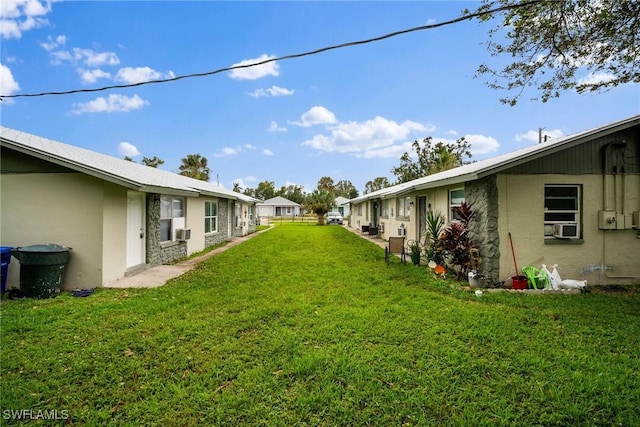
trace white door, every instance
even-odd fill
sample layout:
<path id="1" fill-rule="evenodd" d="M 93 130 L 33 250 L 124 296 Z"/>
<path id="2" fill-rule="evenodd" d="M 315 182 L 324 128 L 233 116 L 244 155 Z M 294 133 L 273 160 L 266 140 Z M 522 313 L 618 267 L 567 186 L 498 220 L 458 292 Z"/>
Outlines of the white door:
<path id="1" fill-rule="evenodd" d="M 145 197 L 143 193 L 129 191 L 127 195 L 127 232 L 126 267 L 130 268 L 144 263 L 145 257 L 145 236 L 144 203 Z"/>

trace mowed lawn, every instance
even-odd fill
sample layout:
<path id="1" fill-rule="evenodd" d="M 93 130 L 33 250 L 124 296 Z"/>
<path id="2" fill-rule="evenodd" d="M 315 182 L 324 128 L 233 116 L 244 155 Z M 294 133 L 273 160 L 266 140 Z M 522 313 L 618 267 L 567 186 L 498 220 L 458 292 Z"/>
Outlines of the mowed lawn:
<path id="1" fill-rule="evenodd" d="M 427 268 L 401 264 L 397 258 L 387 267 L 382 249 L 341 227 L 283 224 L 208 260 L 194 270 L 160 288 L 145 290 L 100 290 L 85 299 L 64 294 L 51 300 L 3 301 L 1 312 L 1 424 L 16 423 L 7 416 L 9 410 L 65 411 L 69 418 L 58 423 L 79 425 L 292 426 L 546 425 L 640 425 L 640 297 L 635 293 L 562 295 L 486 294 L 480 298 L 458 286 L 435 279 Z"/>

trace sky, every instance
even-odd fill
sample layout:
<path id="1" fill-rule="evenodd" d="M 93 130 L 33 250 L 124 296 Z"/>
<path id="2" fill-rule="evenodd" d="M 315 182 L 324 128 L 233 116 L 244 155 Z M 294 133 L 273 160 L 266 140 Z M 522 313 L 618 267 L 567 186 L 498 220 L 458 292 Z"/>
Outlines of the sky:
<path id="1" fill-rule="evenodd" d="M 4 99 L 0 106 L 1 125 L 117 157 L 129 156 L 136 161 L 156 156 L 165 161 L 159 168 L 176 172 L 186 154 L 200 154 L 208 159 L 212 181 L 231 189 L 235 181 L 243 188 L 256 188 L 260 181 L 273 181 L 276 187 L 299 184 L 309 193 L 323 176 L 352 182 L 362 195 L 366 182 L 383 176 L 394 182 L 391 170 L 404 152 L 411 152 L 411 142 L 430 136 L 436 141 L 452 142 L 463 136 L 471 143 L 472 160 L 479 160 L 538 143 L 539 128 L 549 139 L 557 138 L 627 118 L 640 112 L 640 84 L 625 85 L 600 93 L 566 92 L 546 103 L 534 99 L 540 94 L 532 88 L 526 90 L 515 107 L 504 105 L 498 100 L 508 94 L 488 88 L 484 77 L 474 77 L 482 62 L 498 68 L 509 59 L 490 56 L 485 44 L 493 24 L 468 21 L 411 33 L 368 44 L 173 82 L 66 95 Z M 450 1 L 375 2 L 353 1 L 314 2 L 124 1 L 77 1 L 3 0 L 0 4 L 0 94 L 5 95 L 97 88 L 199 73 L 315 50 L 328 46 L 376 37 L 392 32 L 455 19 L 465 9 L 476 9 L 480 2 Z"/>

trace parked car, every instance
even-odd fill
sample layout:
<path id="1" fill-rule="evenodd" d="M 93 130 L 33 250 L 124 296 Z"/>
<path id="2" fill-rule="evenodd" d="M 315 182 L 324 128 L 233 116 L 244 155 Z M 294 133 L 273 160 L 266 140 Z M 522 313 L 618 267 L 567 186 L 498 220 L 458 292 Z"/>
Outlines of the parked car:
<path id="1" fill-rule="evenodd" d="M 328 213 L 327 214 L 327 223 L 330 224 L 337 224 L 342 225 L 343 223 L 343 216 L 338 212 L 330 212 Z"/>

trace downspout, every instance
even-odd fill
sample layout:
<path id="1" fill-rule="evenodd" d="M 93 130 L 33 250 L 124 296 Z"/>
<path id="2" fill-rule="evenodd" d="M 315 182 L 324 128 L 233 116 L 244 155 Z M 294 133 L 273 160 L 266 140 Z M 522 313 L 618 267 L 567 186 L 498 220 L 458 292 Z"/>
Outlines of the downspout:
<path id="1" fill-rule="evenodd" d="M 620 212 L 624 214 L 626 212 L 625 205 L 626 177 L 626 172 L 623 164 L 619 166 L 617 160 L 614 169 L 614 202 L 616 213 Z M 609 279 L 635 279 L 640 278 L 638 275 L 611 275 L 607 273 L 606 264 L 607 266 L 606 257 L 606 240 L 607 230 L 603 230 L 603 266 L 604 264 L 603 272 L 604 276 Z M 606 152 L 610 145 L 616 145 L 622 148 L 626 147 L 626 141 L 620 142 L 613 142 L 606 145 L 603 149 L 604 150 L 603 157 L 605 173 L 606 173 Z M 620 196 L 618 195 L 619 177 L 618 179 L 619 172 L 621 175 L 620 179 L 621 181 L 620 186 L 621 184 Z M 605 199 L 605 210 L 607 210 L 607 203 Z M 606 186 L 604 192 L 606 193 Z"/>

